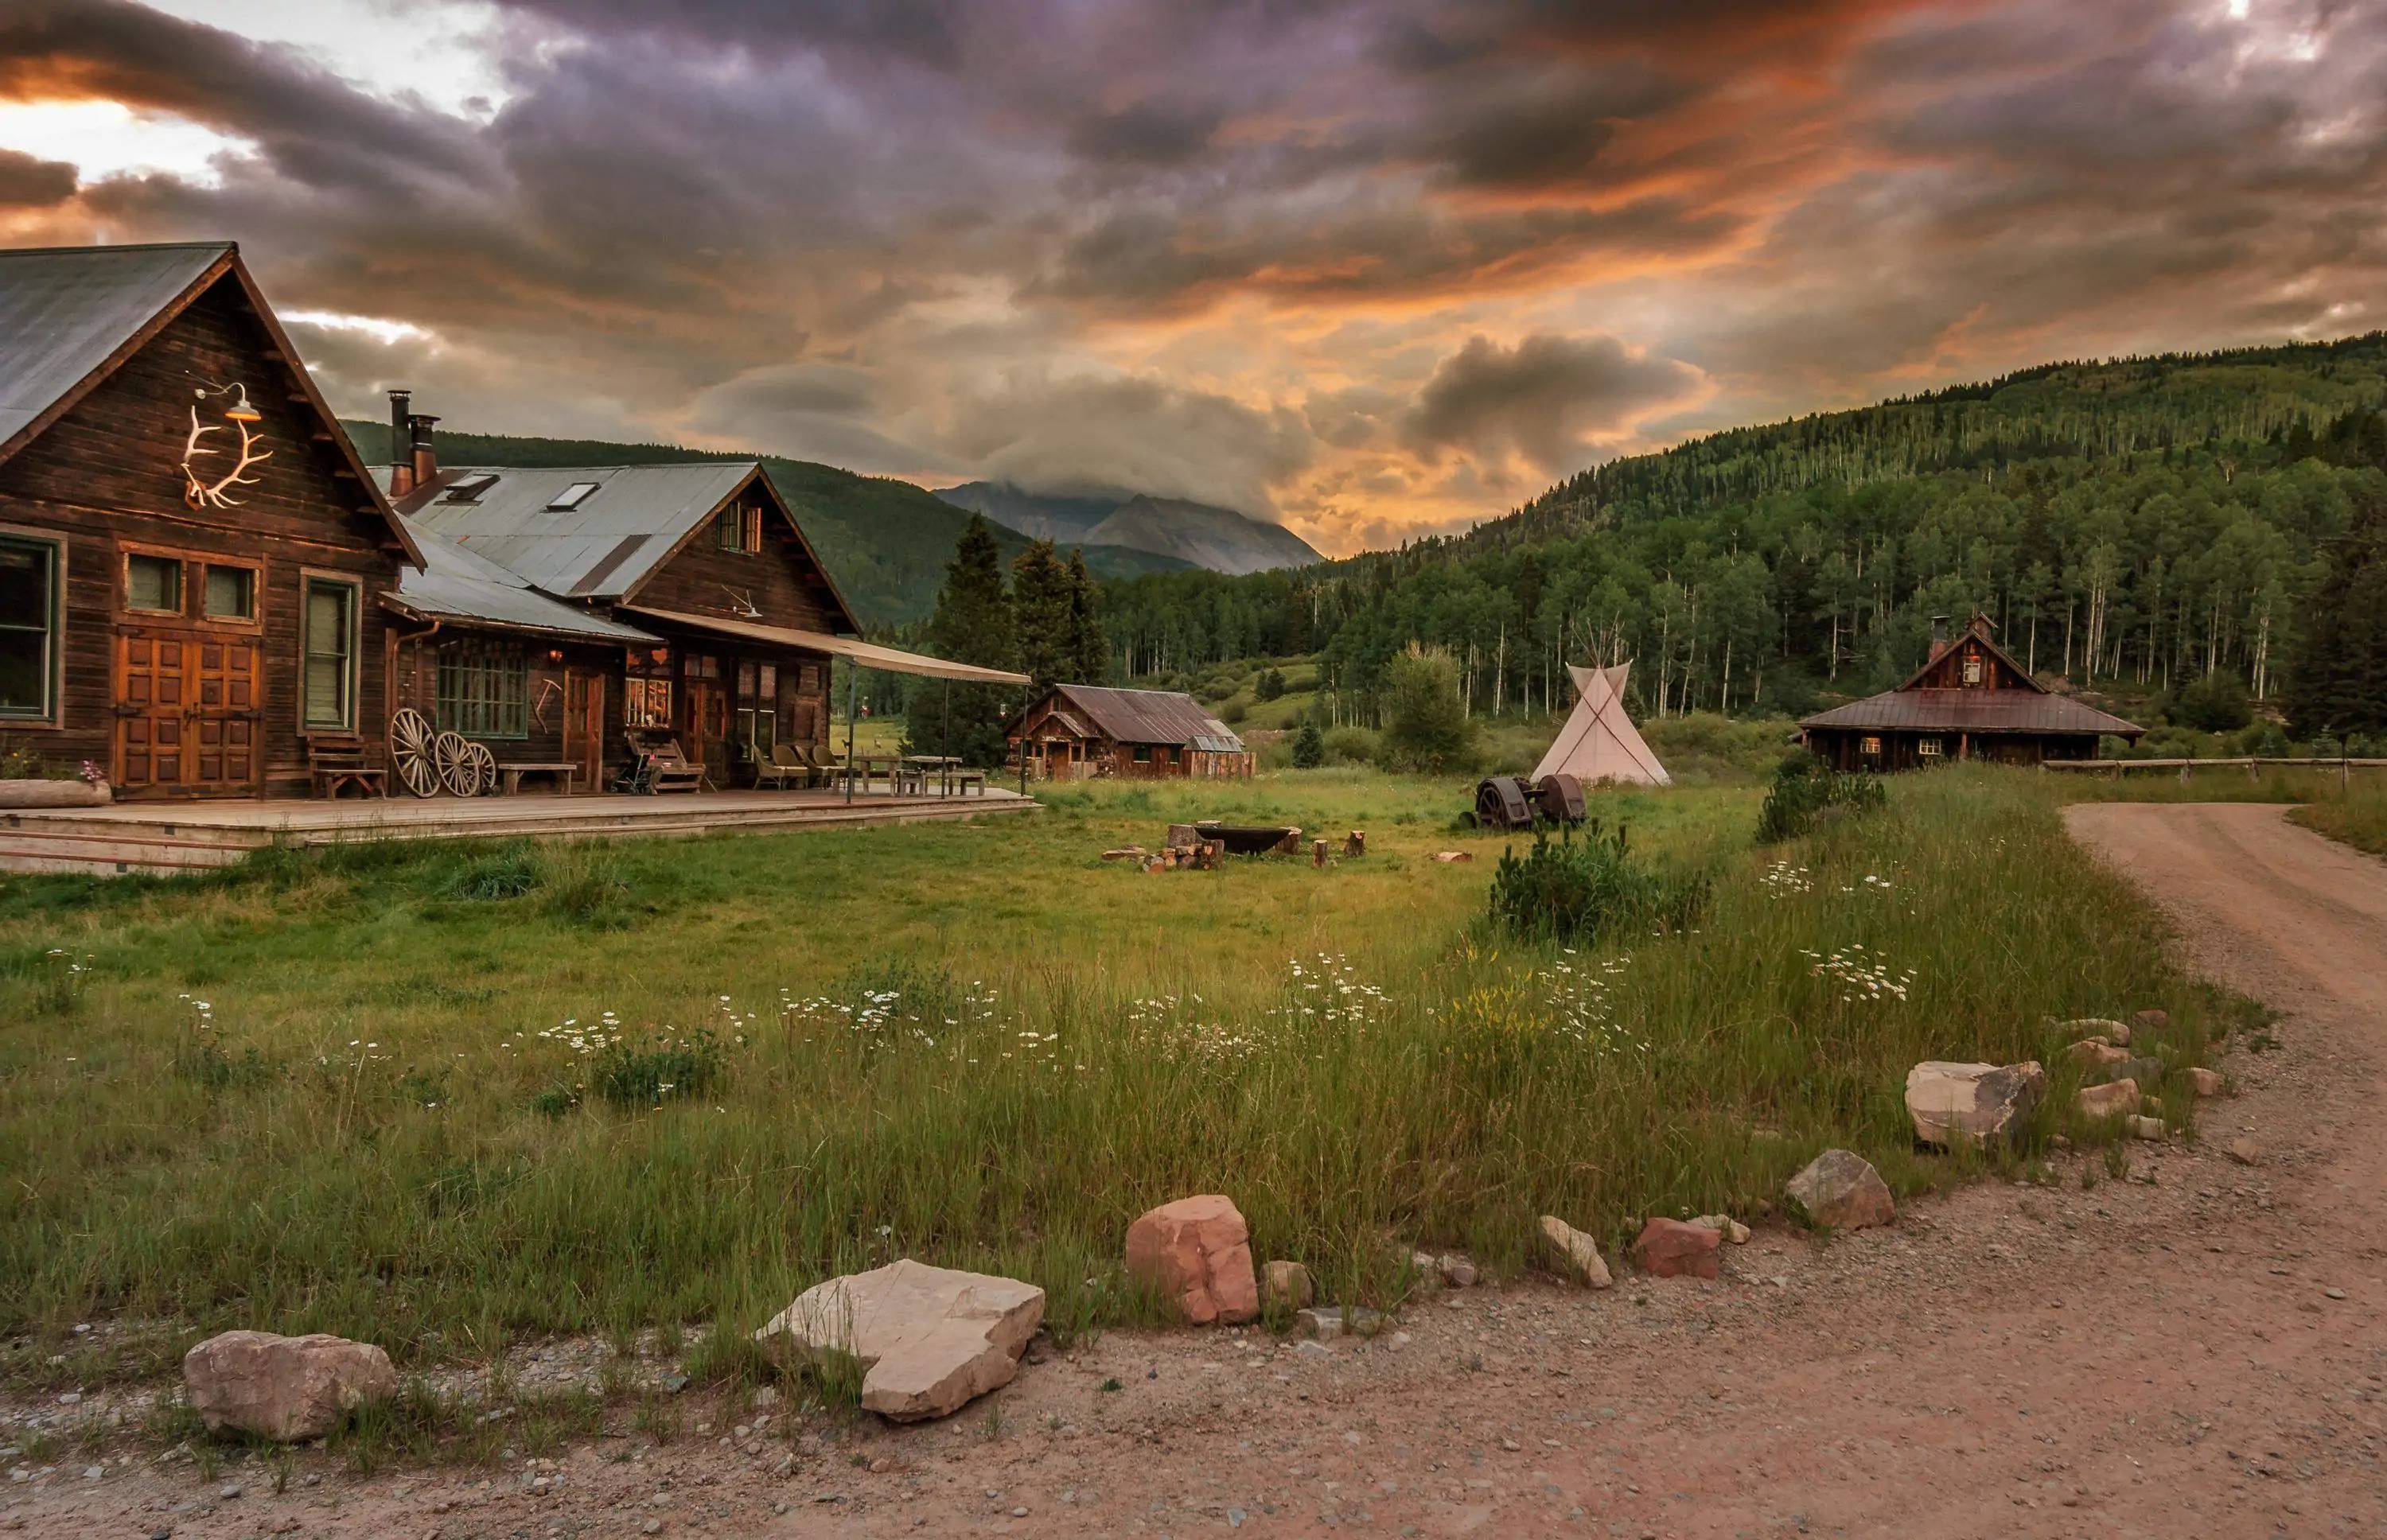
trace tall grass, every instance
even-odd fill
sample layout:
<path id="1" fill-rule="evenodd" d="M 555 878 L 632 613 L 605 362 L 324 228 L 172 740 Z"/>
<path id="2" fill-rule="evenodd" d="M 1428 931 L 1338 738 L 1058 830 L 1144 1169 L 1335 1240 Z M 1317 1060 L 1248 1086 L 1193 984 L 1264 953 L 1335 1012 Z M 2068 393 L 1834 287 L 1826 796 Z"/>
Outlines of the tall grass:
<path id="1" fill-rule="evenodd" d="M 2311 801 L 2290 814 L 2294 822 L 2373 854 L 2387 855 L 2387 776 L 2373 769 L 2362 781 L 2353 783 L 2345 796 Z"/>
<path id="2" fill-rule="evenodd" d="M 1916 1155 L 1900 1102 L 1903 1073 L 1918 1058 L 2041 1059 L 2068 1089 L 2051 1018 L 2166 1007 L 2174 1064 L 2195 1063 L 2219 1008 L 2166 964 L 2153 911 L 2070 844 L 2035 776 L 1967 768 L 1900 781 L 1887 811 L 1759 857 L 1748 846 L 1753 795 L 1714 791 L 1602 798 L 1644 847 L 1722 870 L 1698 928 L 1573 949 L 1484 928 L 1483 869 L 1436 865 L 1467 788 L 1354 772 L 1208 789 L 1064 789 L 1038 823 L 570 850 L 380 848 L 270 859 L 247 875 L 0 925 L 0 1008 L 21 1024 L 0 1042 L 0 1332 L 46 1339 L 95 1315 L 361 1335 L 415 1361 L 488 1353 L 513 1334 L 712 1321 L 749 1328 L 821 1276 L 909 1255 L 1038 1281 L 1065 1331 L 1137 1318 L 1117 1268 L 1123 1228 L 1145 1205 L 1198 1191 L 1231 1193 L 1265 1255 L 1307 1260 L 1335 1298 L 1393 1300 L 1395 1241 L 1467 1247 L 1496 1267 L 1521 1262 L 1541 1211 L 1620 1239 L 1648 1213 L 1762 1212 L 1790 1171 L 1828 1144 L 1861 1149 L 1906 1190 L 1961 1175 L 1968 1159 Z M 1199 813 L 1370 828 L 1370 856 L 1328 869 L 1263 859 L 1214 874 L 1145 875 L 1099 863 L 1101 846 Z M 605 1040 L 708 1032 L 720 1060 L 701 1097 L 539 1099 L 589 1084 Z M 95 959 L 76 1013 L 27 1014 L 50 948 Z M 602 873 L 604 926 L 551 902 Z"/>

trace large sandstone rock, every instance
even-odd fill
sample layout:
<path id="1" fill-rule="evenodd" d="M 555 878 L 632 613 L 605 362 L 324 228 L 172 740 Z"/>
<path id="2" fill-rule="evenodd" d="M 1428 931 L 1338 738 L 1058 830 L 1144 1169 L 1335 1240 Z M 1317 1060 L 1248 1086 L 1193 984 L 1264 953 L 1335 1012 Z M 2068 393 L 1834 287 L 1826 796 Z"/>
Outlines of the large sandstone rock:
<path id="1" fill-rule="evenodd" d="M 2194 1094 L 2200 1098 L 2216 1096 L 2221 1093 L 2225 1086 L 2224 1077 L 2218 1072 L 2205 1067 L 2191 1067 L 2185 1072 Z"/>
<path id="2" fill-rule="evenodd" d="M 895 1420 L 909 1421 L 948 1415 L 976 1396 L 1007 1383 L 1042 1318 L 1046 1296 L 1041 1288 L 1013 1280 L 930 1266 L 906 1258 L 867 1272 L 830 1279 L 808 1290 L 754 1334 L 758 1344 L 815 1361 L 841 1356 L 863 1367 L 862 1406 Z"/>
<path id="3" fill-rule="evenodd" d="M 1175 1303 L 1187 1320 L 1196 1325 L 1253 1320 L 1260 1311 L 1247 1223 L 1229 1198 L 1216 1193 L 1180 1199 L 1147 1211 L 1130 1225 L 1126 1241 L 1126 1267 L 1130 1275 Z"/>
<path id="4" fill-rule="evenodd" d="M 2084 1088 L 2078 1094 L 2078 1108 L 2084 1117 L 2094 1118 L 2134 1114 L 2138 1111 L 2141 1099 L 2141 1088 L 2135 1079 L 2121 1079 L 2103 1085 Z"/>
<path id="5" fill-rule="evenodd" d="M 203 1341 L 188 1351 L 182 1366 L 190 1400 L 210 1431 L 231 1430 L 284 1442 L 322 1438 L 357 1407 L 396 1394 L 398 1379 L 387 1355 L 380 1347 L 322 1333 L 294 1337 L 236 1330 Z"/>
<path id="6" fill-rule="evenodd" d="M 1905 1102 L 1919 1140 L 1936 1146 L 1983 1144 L 2006 1139 L 2041 1099 L 2047 1080 L 2044 1071 L 2035 1060 L 2006 1067 L 1928 1060 L 1914 1067 L 1906 1079 Z"/>
<path id="7" fill-rule="evenodd" d="M 1554 1216 L 1541 1216 L 1539 1223 L 1546 1248 L 1555 1264 L 1566 1276 L 1593 1289 L 1607 1289 L 1614 1281 L 1593 1237 L 1572 1227 Z"/>
<path id="8" fill-rule="evenodd" d="M 1689 1276 L 1711 1280 L 1719 1277 L 1719 1250 L 1723 1238 L 1719 1230 L 1661 1218 L 1650 1218 L 1635 1245 L 1643 1269 L 1659 1277 Z"/>
<path id="9" fill-rule="evenodd" d="M 1837 1148 L 1824 1152 L 1787 1183 L 1787 1194 L 1813 1226 L 1833 1230 L 1863 1228 L 1889 1223 L 1895 1217 L 1895 1199 L 1874 1166 L 1852 1152 Z"/>

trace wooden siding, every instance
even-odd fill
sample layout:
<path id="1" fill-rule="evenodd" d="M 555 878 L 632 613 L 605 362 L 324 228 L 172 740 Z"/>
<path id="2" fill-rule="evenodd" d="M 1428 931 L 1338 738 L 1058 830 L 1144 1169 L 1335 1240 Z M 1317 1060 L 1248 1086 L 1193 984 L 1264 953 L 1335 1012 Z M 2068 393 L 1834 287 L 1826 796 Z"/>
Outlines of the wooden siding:
<path id="1" fill-rule="evenodd" d="M 385 737 L 387 708 L 382 679 L 385 616 L 373 599 L 395 584 L 401 558 L 361 484 L 340 474 L 327 429 L 296 388 L 292 364 L 278 356 L 234 277 L 227 274 L 85 398 L 0 469 L 0 524 L 66 536 L 61 718 L 55 727 L 8 723 L 4 731 L 54 761 L 111 764 L 116 750 L 115 638 L 128 629 L 223 635 L 229 628 L 126 616 L 120 601 L 123 554 L 131 546 L 261 565 L 257 602 L 263 666 L 256 720 L 262 745 L 262 784 L 241 792 L 303 793 L 307 788 L 306 739 L 297 719 L 302 574 L 309 571 L 353 578 L 360 584 L 357 735 L 374 746 Z M 253 428 L 272 456 L 253 468 L 258 483 L 232 490 L 239 507 L 194 511 L 183 504 L 181 462 L 195 403 L 204 422 L 221 422 L 221 401 L 197 402 L 198 386 L 241 384 L 262 420 Z M 197 612 L 199 575 L 186 574 L 185 609 Z M 211 447 L 235 436 L 229 429 L 208 436 Z M 218 454 L 206 463 L 228 470 L 232 458 Z"/>
<path id="2" fill-rule="evenodd" d="M 2026 678 L 1993 648 L 1986 645 L 1978 636 L 1969 631 L 1952 643 L 1901 688 L 1957 688 L 1988 689 L 2017 688 L 2036 691 L 2040 688 Z M 1967 661 L 1978 661 L 1980 677 L 1969 683 L 1964 676 Z"/>
<path id="3" fill-rule="evenodd" d="M 1048 693 L 1007 735 L 1015 746 L 1014 766 L 1026 743 L 1042 744 L 1042 751 L 1026 756 L 1029 775 L 1047 779 L 1084 779 L 1244 778 L 1254 774 L 1256 757 L 1252 752 L 1230 753 L 1197 750 L 1186 745 L 1123 743 L 1097 734 L 1079 736 L 1059 718 L 1055 699 Z M 1055 752 L 1066 746 L 1066 758 Z M 1148 756 L 1138 760 L 1139 749 Z"/>
<path id="4" fill-rule="evenodd" d="M 791 521 L 757 481 L 738 495 L 740 506 L 764 505 L 762 549 L 754 553 L 719 549 L 714 518 L 709 516 L 629 599 L 641 606 L 810 631 L 836 633 L 850 624 L 838 611 L 827 585 L 797 539 Z M 746 600 L 761 615 L 748 613 Z"/>

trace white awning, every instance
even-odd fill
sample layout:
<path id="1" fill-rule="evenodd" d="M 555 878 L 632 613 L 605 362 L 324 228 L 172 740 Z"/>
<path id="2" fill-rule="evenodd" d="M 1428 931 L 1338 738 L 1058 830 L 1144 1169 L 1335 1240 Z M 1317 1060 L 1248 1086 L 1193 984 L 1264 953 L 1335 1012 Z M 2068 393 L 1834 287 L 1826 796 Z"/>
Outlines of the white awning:
<path id="1" fill-rule="evenodd" d="M 625 605 L 620 610 L 653 620 L 773 646 L 807 650 L 844 657 L 858 665 L 883 671 L 974 683 L 1026 685 L 1033 682 L 1027 675 L 968 664 L 822 633 L 765 625 L 739 620 Z"/>

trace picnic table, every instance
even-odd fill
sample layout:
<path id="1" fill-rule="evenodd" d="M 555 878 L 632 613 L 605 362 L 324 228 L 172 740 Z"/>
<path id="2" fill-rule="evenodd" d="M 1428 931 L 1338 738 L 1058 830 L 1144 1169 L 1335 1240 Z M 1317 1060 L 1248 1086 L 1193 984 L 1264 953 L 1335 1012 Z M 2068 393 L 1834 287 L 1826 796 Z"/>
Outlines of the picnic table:
<path id="1" fill-rule="evenodd" d="M 940 796 L 952 795 L 953 774 L 963 763 L 957 756 L 913 754 L 903 756 L 903 764 L 913 767 L 922 793 L 925 794 L 928 774 L 932 771 L 938 774 L 940 780 Z"/>
<path id="2" fill-rule="evenodd" d="M 883 773 L 888 782 L 890 795 L 897 791 L 897 778 L 902 767 L 903 755 L 856 752 L 848 757 L 842 770 L 849 781 L 858 778 L 863 790 L 867 791 L 874 777 Z"/>

